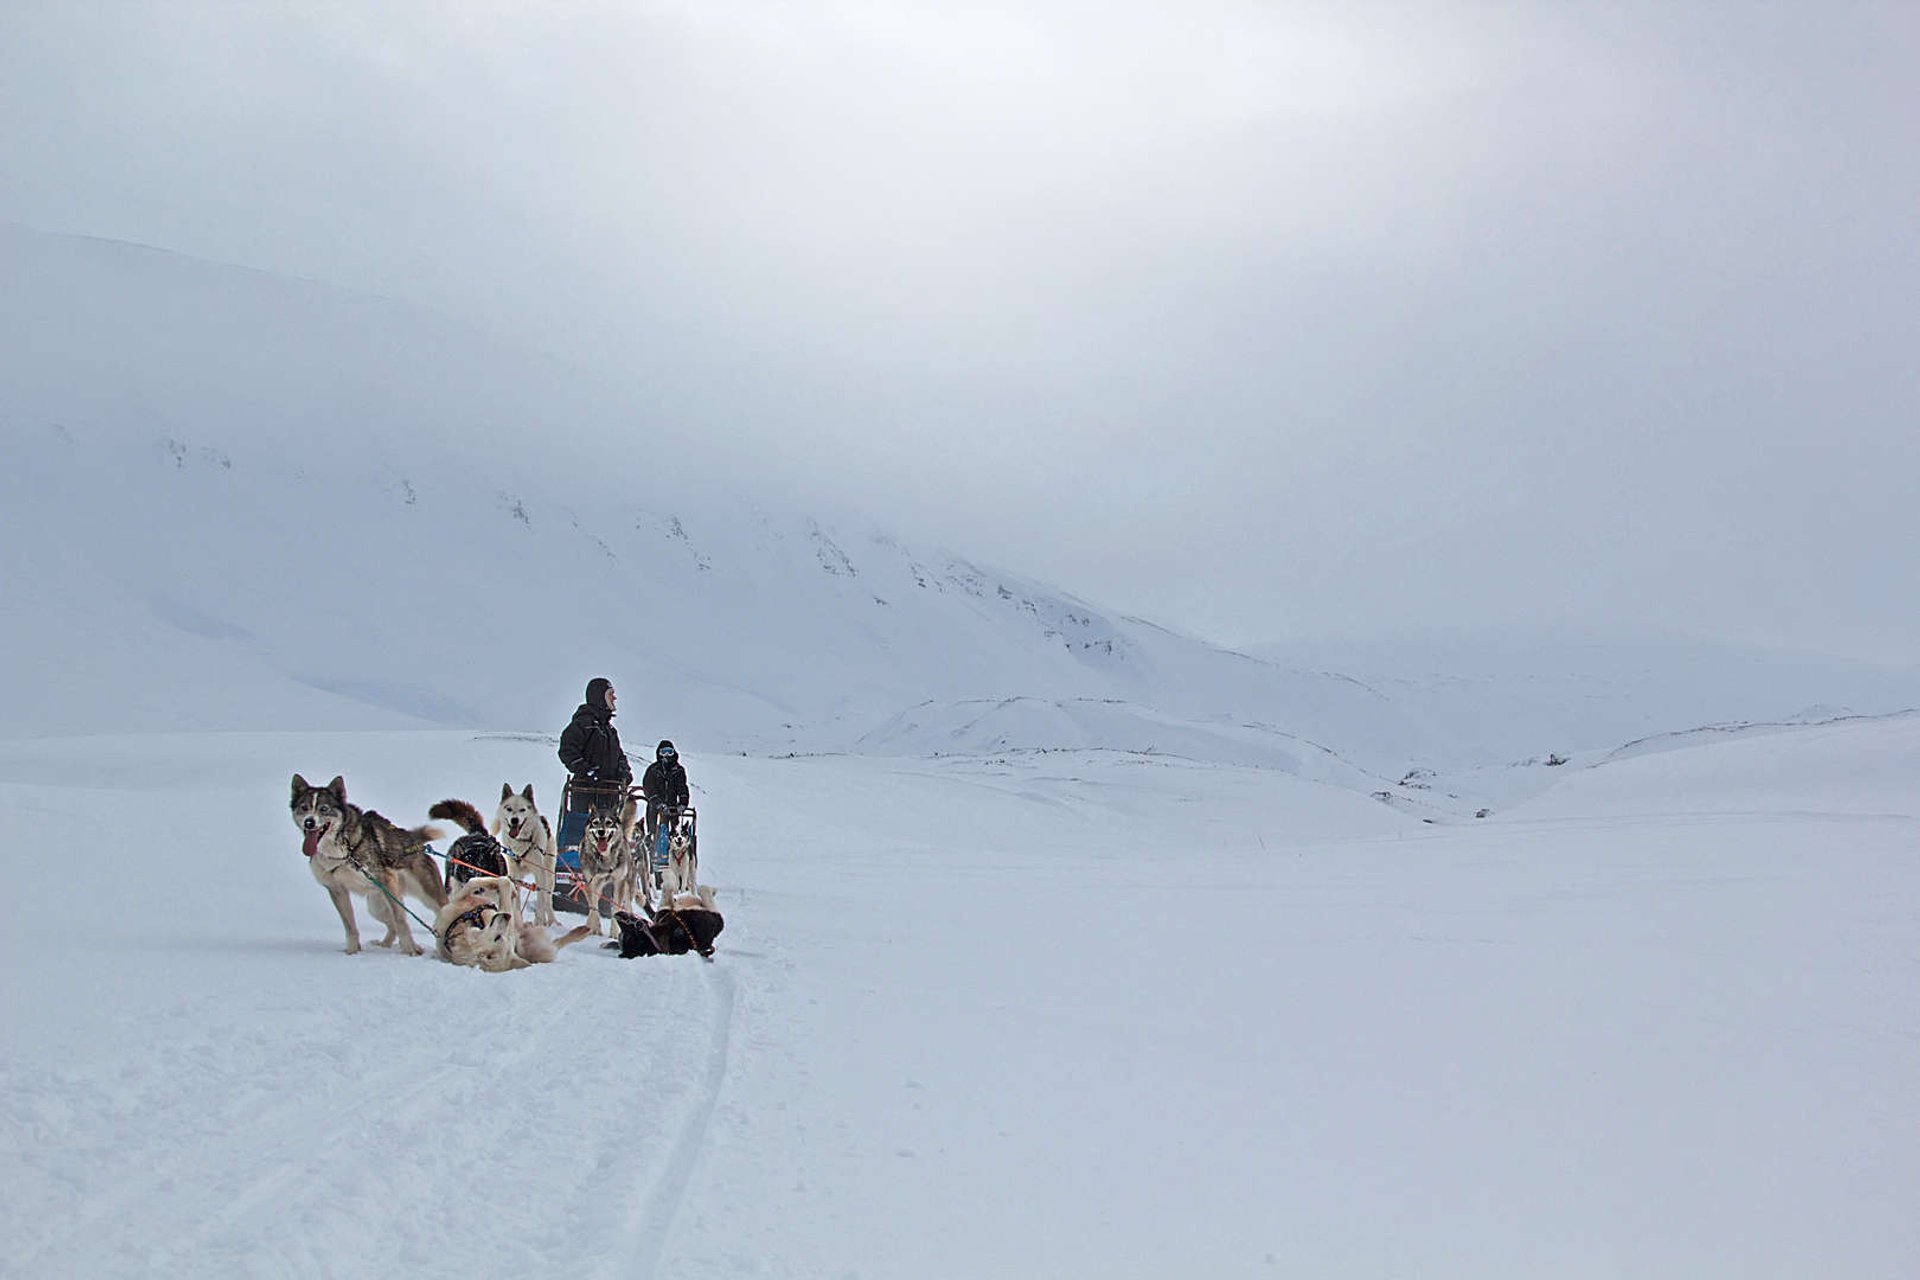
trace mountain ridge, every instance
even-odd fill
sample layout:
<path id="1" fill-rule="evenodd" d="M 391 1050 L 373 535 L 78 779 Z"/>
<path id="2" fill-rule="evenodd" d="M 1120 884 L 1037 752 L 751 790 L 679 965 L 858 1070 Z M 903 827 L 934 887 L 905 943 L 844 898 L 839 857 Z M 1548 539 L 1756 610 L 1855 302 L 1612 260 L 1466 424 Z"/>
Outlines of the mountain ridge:
<path id="1" fill-rule="evenodd" d="M 0 486 L 15 663 L 0 696 L 0 733 L 48 735 L 95 723 L 122 729 L 261 728 L 253 708 L 296 706 L 314 728 L 434 726 L 534 729 L 563 719 L 588 675 L 607 673 L 626 686 L 628 738 L 667 736 L 747 751 L 849 746 L 907 706 L 985 698 L 1124 699 L 1161 720 L 1242 715 L 1393 762 L 1424 739 L 1386 700 L 1345 680 L 1288 671 L 950 551 L 921 547 L 854 514 L 813 509 L 741 484 L 700 455 L 683 458 L 640 409 L 569 389 L 549 362 L 519 364 L 407 305 L 159 250 L 0 230 L 0 261 L 17 287 L 0 329 L 0 419 L 18 445 Z M 551 428 L 582 413 L 621 419 L 632 448 L 582 456 Z"/>
<path id="2" fill-rule="evenodd" d="M 862 517 L 749 485 L 637 406 L 575 383 L 566 368 L 408 303 L 153 248 L 0 226 L 0 271 L 13 287 L 0 314 L 0 418 L 13 448 L 0 480 L 0 611 L 14 660 L 0 677 L 0 734 L 259 728 L 269 706 L 322 730 L 460 726 L 535 731 L 562 721 L 588 675 L 609 674 L 626 687 L 626 737 L 745 751 L 1163 749 L 1281 769 L 1321 768 L 1358 786 L 1419 768 L 1455 772 L 1729 721 L 1775 719 L 1818 701 L 1876 713 L 1920 702 L 1920 679 L 1852 680 L 1840 665 L 1753 667 L 1702 695 L 1703 675 L 1730 667 L 1710 646 L 1680 660 L 1568 667 L 1573 646 L 1479 645 L 1473 664 L 1364 641 L 1229 648 L 944 549 L 926 548 Z M 587 447 L 617 427 L 629 448 Z M 977 707 L 1004 707 L 987 734 Z"/>

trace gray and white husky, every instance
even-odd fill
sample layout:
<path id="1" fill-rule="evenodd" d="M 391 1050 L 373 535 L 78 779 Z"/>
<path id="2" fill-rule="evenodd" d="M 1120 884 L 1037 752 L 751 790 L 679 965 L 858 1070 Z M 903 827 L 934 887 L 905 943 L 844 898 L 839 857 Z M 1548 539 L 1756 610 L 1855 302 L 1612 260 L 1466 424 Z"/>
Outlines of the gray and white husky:
<path id="1" fill-rule="evenodd" d="M 611 901 L 613 910 L 624 909 L 633 899 L 636 869 L 629 841 L 629 823 L 623 821 L 621 815 L 610 810 L 596 809 L 591 814 L 585 828 L 580 848 L 581 875 L 586 884 L 589 901 L 587 928 L 596 935 L 601 933 L 601 905 L 603 897 Z"/>
<path id="2" fill-rule="evenodd" d="M 552 902 L 555 886 L 557 848 L 549 821 L 537 811 L 531 783 L 516 794 L 509 784 L 504 784 L 492 829 L 511 862 L 511 873 L 516 880 L 531 877 L 535 885 L 533 918 L 537 925 L 551 925 L 556 922 Z"/>
<path id="3" fill-rule="evenodd" d="M 327 891 L 339 915 L 346 934 L 346 954 L 362 950 L 352 905 L 352 894 L 365 895 L 370 914 L 387 928 L 386 936 L 374 945 L 386 947 L 398 940 L 401 951 L 412 956 L 423 953 L 412 937 L 403 903 L 409 895 L 437 910 L 447 901 L 438 869 L 424 847 L 440 833 L 429 827 L 405 829 L 376 813 L 348 802 L 342 777 L 336 776 L 327 786 L 315 787 L 297 774 L 292 776 L 291 817 L 303 836 L 302 850 L 315 878 Z"/>

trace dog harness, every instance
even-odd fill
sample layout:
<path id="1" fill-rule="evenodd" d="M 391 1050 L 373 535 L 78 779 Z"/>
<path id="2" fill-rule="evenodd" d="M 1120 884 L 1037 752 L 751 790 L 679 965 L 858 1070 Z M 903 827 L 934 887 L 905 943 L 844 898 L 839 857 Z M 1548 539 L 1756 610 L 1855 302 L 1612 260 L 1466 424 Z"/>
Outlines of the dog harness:
<path id="1" fill-rule="evenodd" d="M 449 848 L 448 859 L 457 869 L 453 875 L 464 883 L 477 875 L 502 876 L 508 874 L 508 867 L 500 841 L 485 833 L 472 833 L 462 837 Z"/>
<path id="2" fill-rule="evenodd" d="M 468 924 L 477 929 L 484 929 L 486 925 L 485 915 L 490 908 L 483 905 L 472 908 L 450 920 L 442 937 L 450 937 L 458 926 Z"/>

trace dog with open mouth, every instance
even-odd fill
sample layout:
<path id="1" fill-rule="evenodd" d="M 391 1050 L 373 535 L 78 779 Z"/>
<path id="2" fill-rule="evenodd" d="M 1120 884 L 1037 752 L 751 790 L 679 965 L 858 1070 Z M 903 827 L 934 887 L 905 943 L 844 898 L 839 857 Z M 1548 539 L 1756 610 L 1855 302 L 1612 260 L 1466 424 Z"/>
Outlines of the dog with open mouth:
<path id="1" fill-rule="evenodd" d="M 500 801 L 491 830 L 508 856 L 512 876 L 517 880 L 531 879 L 535 886 L 533 902 L 535 924 L 552 925 L 556 919 L 553 904 L 557 863 L 557 847 L 549 821 L 537 810 L 531 783 L 517 793 L 508 784 L 503 784 Z"/>
<path id="2" fill-rule="evenodd" d="M 698 869 L 695 838 L 689 813 L 670 811 L 661 818 L 660 827 L 646 835 L 640 861 L 648 872 L 643 876 L 644 902 L 650 906 L 655 902 L 666 904 L 683 894 L 697 894 L 702 887 L 697 883 Z M 664 837 L 666 845 L 664 860 L 658 859 L 656 845 Z"/>
<path id="3" fill-rule="evenodd" d="M 302 833 L 302 851 L 316 880 L 325 888 L 345 928 L 347 954 L 359 953 L 361 945 L 352 904 L 353 894 L 365 896 L 370 915 L 387 927 L 387 935 L 374 945 L 388 947 L 398 942 L 401 951 L 409 955 L 423 954 L 409 930 L 405 899 L 412 896 L 436 911 L 447 902 L 439 871 L 424 846 L 440 834 L 431 827 L 402 828 L 374 811 L 349 803 L 340 775 L 324 786 L 313 786 L 296 773 L 292 778 L 291 813 L 294 824 Z"/>
<path id="4" fill-rule="evenodd" d="M 595 935 L 602 933 L 602 904 L 608 904 L 611 913 L 623 909 L 634 897 L 637 871 L 629 839 L 630 822 L 625 816 L 610 809 L 595 809 L 588 818 L 580 846 L 580 869 L 588 894 L 588 928 Z"/>

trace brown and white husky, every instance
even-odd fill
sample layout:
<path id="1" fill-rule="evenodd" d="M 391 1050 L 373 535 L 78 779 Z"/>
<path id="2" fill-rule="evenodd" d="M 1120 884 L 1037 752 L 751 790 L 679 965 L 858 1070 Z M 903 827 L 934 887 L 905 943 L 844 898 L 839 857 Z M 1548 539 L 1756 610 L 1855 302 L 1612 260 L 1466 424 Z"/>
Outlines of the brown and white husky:
<path id="1" fill-rule="evenodd" d="M 387 928 L 386 936 L 374 945 L 391 946 L 398 940 L 401 951 L 412 956 L 423 953 L 410 932 L 404 901 L 409 895 L 438 910 L 447 900 L 438 868 L 424 846 L 439 834 L 431 827 L 402 828 L 372 810 L 365 810 L 347 801 L 343 778 L 338 776 L 325 786 L 315 787 L 297 774 L 292 776 L 291 817 L 303 836 L 302 851 L 316 880 L 327 890 L 345 930 L 347 955 L 360 952 L 361 946 L 352 904 L 354 893 L 366 897 L 369 913 Z"/>

